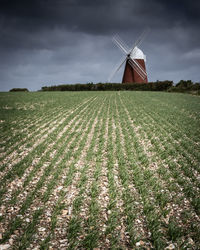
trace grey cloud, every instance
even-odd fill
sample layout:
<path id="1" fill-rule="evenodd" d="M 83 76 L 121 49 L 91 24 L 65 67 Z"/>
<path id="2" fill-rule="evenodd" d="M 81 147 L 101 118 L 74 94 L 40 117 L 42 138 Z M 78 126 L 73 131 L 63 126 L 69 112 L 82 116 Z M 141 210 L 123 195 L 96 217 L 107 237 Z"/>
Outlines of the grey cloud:
<path id="1" fill-rule="evenodd" d="M 141 48 L 147 56 L 147 65 L 150 80 L 161 80 L 170 79 L 177 81 L 184 77 L 196 81 L 200 80 L 199 66 L 200 36 L 199 30 L 200 22 L 199 12 L 200 8 L 200 1 L 195 1 L 139 0 L 59 0 L 55 1 L 51 0 L 0 0 L 0 7 L 0 86 L 1 90 L 8 90 L 11 86 L 15 87 L 23 85 L 33 90 L 38 89 L 46 83 L 52 84 L 95 81 L 93 82 L 106 81 L 109 74 L 123 54 L 111 42 L 112 36 L 117 32 L 130 46 L 146 26 L 150 26 L 151 31 L 142 44 Z M 112 81 L 121 81 L 122 70 L 116 76 Z"/>

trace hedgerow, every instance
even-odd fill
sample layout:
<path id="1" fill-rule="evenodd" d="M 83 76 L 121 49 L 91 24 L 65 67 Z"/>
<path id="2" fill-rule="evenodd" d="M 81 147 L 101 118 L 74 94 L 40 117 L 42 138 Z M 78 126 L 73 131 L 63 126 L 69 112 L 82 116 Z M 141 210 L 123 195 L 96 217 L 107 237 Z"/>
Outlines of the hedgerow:
<path id="1" fill-rule="evenodd" d="M 79 84 L 70 84 L 60 85 L 46 86 L 42 87 L 41 91 L 112 91 L 127 90 L 131 90 L 140 91 L 138 90 L 145 91 L 165 91 L 169 89 L 169 88 L 173 86 L 173 82 L 171 81 L 158 81 L 154 82 L 149 82 L 148 84 L 144 83 L 128 83 L 124 84 L 118 83 L 99 83 L 93 84 L 95 83 Z"/>

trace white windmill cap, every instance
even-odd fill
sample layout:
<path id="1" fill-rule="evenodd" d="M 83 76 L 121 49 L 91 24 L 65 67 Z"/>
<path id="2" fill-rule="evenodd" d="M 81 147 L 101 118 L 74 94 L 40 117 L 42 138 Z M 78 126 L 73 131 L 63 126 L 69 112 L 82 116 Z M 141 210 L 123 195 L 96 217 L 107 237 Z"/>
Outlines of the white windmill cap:
<path id="1" fill-rule="evenodd" d="M 141 49 L 140 49 L 136 46 L 131 53 L 130 57 L 133 59 L 143 59 L 146 63 L 146 55 L 144 55 L 144 54 Z"/>

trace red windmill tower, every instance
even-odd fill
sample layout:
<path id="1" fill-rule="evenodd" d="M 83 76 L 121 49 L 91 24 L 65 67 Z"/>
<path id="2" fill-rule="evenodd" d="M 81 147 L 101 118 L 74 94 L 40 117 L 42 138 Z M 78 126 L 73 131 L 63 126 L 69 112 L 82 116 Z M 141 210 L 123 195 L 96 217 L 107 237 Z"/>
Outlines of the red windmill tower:
<path id="1" fill-rule="evenodd" d="M 111 75 L 108 81 L 110 82 L 111 78 L 114 76 L 124 63 L 125 63 L 125 67 L 122 80 L 122 83 L 148 83 L 148 82 L 145 63 L 146 63 L 146 57 L 142 51 L 138 47 L 141 43 L 148 30 L 145 30 L 140 37 L 135 43 L 133 47 L 130 49 L 126 46 L 124 42 L 117 36 L 113 37 L 113 40 L 115 43 L 122 51 L 125 55 L 125 57 L 119 65 L 114 71 Z"/>

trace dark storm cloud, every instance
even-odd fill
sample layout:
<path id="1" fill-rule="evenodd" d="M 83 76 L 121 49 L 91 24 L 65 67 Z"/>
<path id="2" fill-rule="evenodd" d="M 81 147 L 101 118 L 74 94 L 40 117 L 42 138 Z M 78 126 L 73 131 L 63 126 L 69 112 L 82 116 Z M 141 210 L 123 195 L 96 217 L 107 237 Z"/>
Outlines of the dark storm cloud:
<path id="1" fill-rule="evenodd" d="M 37 89 L 46 83 L 55 84 L 73 82 L 106 81 L 108 76 L 114 65 L 119 61 L 121 53 L 111 42 L 111 36 L 117 32 L 130 46 L 145 27 L 149 26 L 152 30 L 141 46 L 147 56 L 147 65 L 150 80 L 165 79 L 171 79 L 177 81 L 184 77 L 196 81 L 200 80 L 198 65 L 200 61 L 200 34 L 199 30 L 200 24 L 200 1 L 157 0 L 66 0 L 0 0 L 0 83 L 2 91 L 12 87 L 25 85 L 31 89 Z M 113 80 L 120 81 L 122 71 Z"/>

